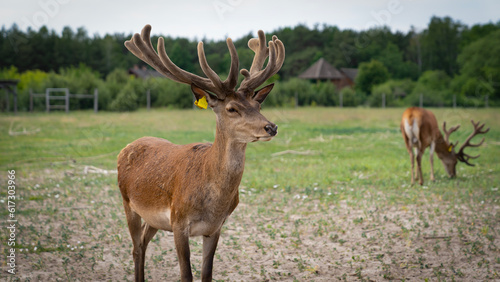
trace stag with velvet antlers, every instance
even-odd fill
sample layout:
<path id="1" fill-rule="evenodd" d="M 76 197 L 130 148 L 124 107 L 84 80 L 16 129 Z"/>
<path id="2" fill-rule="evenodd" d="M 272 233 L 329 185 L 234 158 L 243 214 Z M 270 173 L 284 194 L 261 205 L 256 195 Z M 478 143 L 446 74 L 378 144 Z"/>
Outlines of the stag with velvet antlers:
<path id="1" fill-rule="evenodd" d="M 151 26 L 146 25 L 140 34 L 136 34 L 124 44 L 132 53 L 168 78 L 178 82 L 190 85 L 196 100 L 206 102 L 216 115 L 216 131 L 214 143 L 197 143 L 185 145 L 176 145 L 164 139 L 152 137 L 143 137 L 127 145 L 118 155 L 118 184 L 122 195 L 125 212 L 133 244 L 133 257 L 135 268 L 135 281 L 144 281 L 144 264 L 147 245 L 159 229 L 173 232 L 174 240 L 180 267 L 181 281 L 192 281 L 189 241 L 189 236 L 203 236 L 203 244 L 202 281 L 211 281 L 212 277 L 213 260 L 222 226 L 239 202 L 238 188 L 243 174 L 247 143 L 251 142 L 271 140 L 277 133 L 277 126 L 265 118 L 260 112 L 261 104 L 273 88 L 273 84 L 268 85 L 257 91 L 255 89 L 280 70 L 285 58 L 284 44 L 274 35 L 267 47 L 264 32 L 258 31 L 258 38 L 249 39 L 248 45 L 255 53 L 250 70 L 243 69 L 239 72 L 245 77 L 236 91 L 238 81 L 239 61 L 236 49 L 230 38 L 226 39 L 231 59 L 229 75 L 223 82 L 209 66 L 205 56 L 202 41 L 198 45 L 198 54 L 200 66 L 207 78 L 201 77 L 181 69 L 172 62 L 166 53 L 163 38 L 159 37 L 157 52 L 153 49 L 150 39 Z M 267 57 L 269 62 L 263 69 Z"/>
<path id="2" fill-rule="evenodd" d="M 475 166 L 468 161 L 477 158 L 480 156 L 470 156 L 463 151 L 468 147 L 478 147 L 484 143 L 484 137 L 478 144 L 470 144 L 471 139 L 479 134 L 486 134 L 490 129 L 483 130 L 485 124 L 476 123 L 472 119 L 473 131 L 458 150 L 458 152 L 455 151 L 458 141 L 453 144 L 449 141 L 449 136 L 461 126 L 459 125 L 446 130 L 446 122 L 443 122 L 443 130 L 445 137 L 441 134 L 436 117 L 432 112 L 422 108 L 414 107 L 409 107 L 403 114 L 400 126 L 401 130 L 411 161 L 411 183 L 414 184 L 415 176 L 419 180 L 419 184 L 423 186 L 423 179 L 421 165 L 422 156 L 426 148 L 430 147 L 431 182 L 435 180 L 433 162 L 433 155 L 435 151 L 443 164 L 448 175 L 452 178 L 456 176 L 456 166 L 459 160 L 470 166 Z M 417 164 L 417 168 L 414 173 L 414 156 L 413 149 L 415 149 Z"/>

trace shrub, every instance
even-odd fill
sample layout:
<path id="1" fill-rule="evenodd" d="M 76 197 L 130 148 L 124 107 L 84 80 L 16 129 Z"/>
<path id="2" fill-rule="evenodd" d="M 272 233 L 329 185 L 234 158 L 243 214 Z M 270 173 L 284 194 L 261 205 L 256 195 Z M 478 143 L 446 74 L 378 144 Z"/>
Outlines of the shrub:
<path id="1" fill-rule="evenodd" d="M 340 92 L 341 95 L 342 93 L 342 101 L 343 107 L 354 107 L 362 105 L 366 98 L 366 97 L 363 92 L 359 91 L 355 91 L 353 88 L 349 87 L 344 87 Z"/>
<path id="2" fill-rule="evenodd" d="M 405 98 L 405 104 L 409 105 L 418 106 L 420 99 L 420 95 L 423 94 L 423 106 L 451 106 L 453 93 L 449 90 L 450 84 L 450 77 L 443 71 L 436 70 L 434 71 L 427 71 L 423 73 L 417 82 L 411 94 Z"/>
<path id="3" fill-rule="evenodd" d="M 395 107 L 404 106 L 403 98 L 409 95 L 413 90 L 415 83 L 409 79 L 405 79 L 401 80 L 390 80 L 382 84 L 373 87 L 372 95 L 368 99 L 368 105 L 374 107 L 382 107 L 382 97 L 385 93 L 386 107 Z"/>
<path id="4" fill-rule="evenodd" d="M 118 94 L 117 96 L 112 102 L 109 107 L 110 110 L 115 111 L 133 111 L 138 109 L 139 105 L 138 101 L 138 97 L 136 94 L 135 84 L 134 80 L 130 80 L 125 86 Z"/>

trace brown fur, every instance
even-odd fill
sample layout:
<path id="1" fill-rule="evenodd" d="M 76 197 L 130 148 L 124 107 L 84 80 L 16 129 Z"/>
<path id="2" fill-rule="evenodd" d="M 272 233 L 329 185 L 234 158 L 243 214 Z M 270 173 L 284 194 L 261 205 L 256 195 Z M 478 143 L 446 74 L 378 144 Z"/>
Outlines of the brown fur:
<path id="1" fill-rule="evenodd" d="M 149 41 L 151 27 L 146 25 L 141 35 L 136 34 L 126 45 L 134 54 L 154 67 L 166 76 L 179 82 L 189 84 L 197 100 L 204 98 L 217 117 L 215 143 L 197 143 L 186 145 L 176 145 L 164 139 L 152 137 L 143 137 L 126 146 L 118 155 L 118 183 L 123 199 L 123 203 L 134 248 L 135 281 L 144 281 L 144 264 L 147 245 L 159 229 L 173 232 L 182 281 L 192 281 L 189 244 L 189 236 L 203 236 L 203 248 L 202 281 L 212 281 L 213 259 L 223 223 L 238 205 L 239 197 L 238 189 L 244 170 L 246 145 L 250 142 L 271 140 L 277 133 L 277 126 L 266 119 L 260 112 L 261 105 L 273 87 L 273 83 L 255 92 L 255 88 L 278 71 L 284 61 L 284 46 L 275 36 L 270 43 L 270 47 L 266 47 L 263 32 L 259 31 L 258 43 L 253 40 L 252 46 L 260 44 L 257 63 L 252 64 L 251 72 L 241 70 L 245 77 L 240 88 L 236 91 L 238 60 L 236 50 L 230 39 L 227 40 L 232 60 L 230 73 L 227 80 L 222 82 L 206 62 L 202 44 L 198 45 L 201 68 L 209 79 L 200 77 L 182 70 L 170 62 L 163 46 L 163 40 L 159 40 L 159 53 L 154 52 Z M 266 58 L 269 53 L 269 63 L 263 71 L 260 63 Z"/>
<path id="2" fill-rule="evenodd" d="M 435 116 L 431 111 L 416 107 L 409 107 L 403 114 L 400 127 L 405 141 L 406 147 L 410 156 L 411 164 L 411 183 L 414 184 L 415 175 L 418 180 L 420 185 L 423 185 L 423 178 L 421 166 L 421 160 L 425 149 L 434 143 L 436 152 L 443 163 L 450 177 L 455 177 L 455 172 L 456 158 L 453 153 L 448 151 L 450 144 L 446 142 L 441 133 Z M 409 136 L 405 130 L 405 121 L 412 127 L 416 121 L 420 133 L 416 136 Z M 433 153 L 432 149 L 430 153 L 431 175 L 431 180 L 434 181 Z M 413 148 L 416 148 L 417 154 L 417 169 L 414 174 L 414 155 Z M 416 138 L 417 142 L 413 143 L 411 138 Z"/>
<path id="3" fill-rule="evenodd" d="M 427 147 L 431 147 L 430 156 L 431 174 L 430 179 L 434 181 L 433 153 L 432 146 L 434 146 L 434 150 L 443 164 L 449 176 L 456 177 L 456 167 L 458 159 L 459 160 L 471 166 L 468 162 L 469 158 L 476 158 L 479 156 L 473 157 L 469 156 L 464 153 L 465 147 L 476 147 L 482 144 L 484 140 L 477 144 L 469 144 L 470 140 L 477 134 L 484 134 L 490 129 L 482 131 L 484 124 L 479 126 L 479 122 L 477 123 L 471 122 L 474 126 L 474 131 L 463 144 L 458 153 L 455 152 L 455 146 L 449 142 L 449 138 L 450 134 L 457 130 L 461 126 L 455 126 L 446 131 L 446 122 L 443 123 L 443 129 L 445 133 L 445 137 L 441 134 L 435 115 L 431 112 L 425 109 L 416 107 L 409 107 L 403 114 L 400 127 L 411 162 L 411 183 L 414 184 L 415 175 L 419 181 L 419 185 L 423 185 L 423 178 L 421 166 L 421 159 L 424 152 Z M 414 174 L 414 155 L 413 148 L 416 148 L 417 169 Z M 418 128 L 418 134 L 414 134 L 407 127 L 413 128 L 415 123 Z"/>

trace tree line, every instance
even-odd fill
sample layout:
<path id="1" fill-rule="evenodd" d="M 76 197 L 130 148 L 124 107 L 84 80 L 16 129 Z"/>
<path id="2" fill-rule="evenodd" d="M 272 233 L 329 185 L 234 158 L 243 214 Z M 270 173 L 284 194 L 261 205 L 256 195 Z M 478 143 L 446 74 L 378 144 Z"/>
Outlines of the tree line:
<path id="1" fill-rule="evenodd" d="M 317 25 L 312 28 L 300 24 L 294 27 L 285 27 L 267 33 L 268 39 L 275 33 L 284 43 L 287 55 L 284 66 L 272 80 L 280 80 L 281 86 L 274 90 L 276 99 L 265 102 L 273 106 L 286 106 L 294 103 L 297 96 L 300 105 L 318 105 L 331 106 L 339 104 L 339 91 L 328 83 L 303 81 L 295 78 L 321 57 L 336 67 L 359 68 L 355 89 L 342 89 L 347 105 L 378 105 L 382 94 L 386 95 L 388 106 L 400 106 L 418 103 L 416 96 L 423 94 L 429 97 L 426 101 L 431 106 L 444 106 L 451 105 L 452 96 L 457 97 L 459 105 L 476 106 L 484 102 L 484 97 L 488 95 L 490 105 L 500 104 L 500 22 L 468 26 L 448 17 L 433 17 L 425 29 L 419 32 L 414 28 L 407 32 L 391 31 L 387 26 L 358 31 L 327 25 Z M 84 28 L 79 28 L 75 31 L 68 27 L 64 28 L 61 34 L 42 26 L 39 30 L 22 31 L 15 25 L 9 28 L 2 27 L 0 34 L 0 78 L 16 78 L 22 80 L 19 86 L 21 108 L 26 108 L 28 88 L 41 92 L 44 87 L 70 87 L 70 91 L 91 93 L 98 86 L 101 93 L 100 105 L 101 109 L 133 109 L 140 105 L 147 87 L 156 88 L 152 95 L 153 106 L 189 107 L 191 103 L 190 87 L 174 86 L 163 80 L 142 81 L 128 77 L 126 70 L 136 65 L 145 65 L 124 47 L 123 42 L 131 38 L 131 34 L 114 34 L 89 36 Z M 199 66 L 196 49 L 197 40 L 164 36 L 166 50 L 173 62 L 185 70 L 203 75 Z M 207 59 L 212 68 L 223 77 L 227 74 L 230 64 L 230 57 L 224 40 L 217 41 L 203 39 Z M 247 46 L 248 40 L 256 35 L 250 33 L 234 41 L 240 60 L 240 68 L 249 68 L 254 54 Z M 163 88 L 164 84 L 175 90 L 187 97 L 170 94 Z M 86 108 L 86 101 L 79 101 L 73 107 Z M 181 101 L 173 101 L 164 95 L 176 96 Z M 152 41 L 155 46 L 158 36 L 152 36 Z"/>

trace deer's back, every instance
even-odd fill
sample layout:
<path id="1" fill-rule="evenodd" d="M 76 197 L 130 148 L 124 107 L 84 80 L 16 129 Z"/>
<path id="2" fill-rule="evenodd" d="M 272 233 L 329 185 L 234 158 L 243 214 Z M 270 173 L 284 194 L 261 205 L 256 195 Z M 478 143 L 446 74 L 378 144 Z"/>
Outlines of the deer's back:
<path id="1" fill-rule="evenodd" d="M 207 143 L 200 143 L 185 145 L 180 145 L 174 144 L 165 139 L 153 137 L 143 137 L 129 144 L 122 150 L 118 156 L 118 184 L 125 201 L 136 198 L 145 199 L 152 199 L 156 201 L 169 201 L 172 197 L 174 187 L 184 185 L 190 181 L 190 177 L 189 172 L 198 172 L 203 166 L 203 154 L 206 149 L 210 148 L 211 144 Z M 157 197 L 151 197 L 152 194 Z"/>

